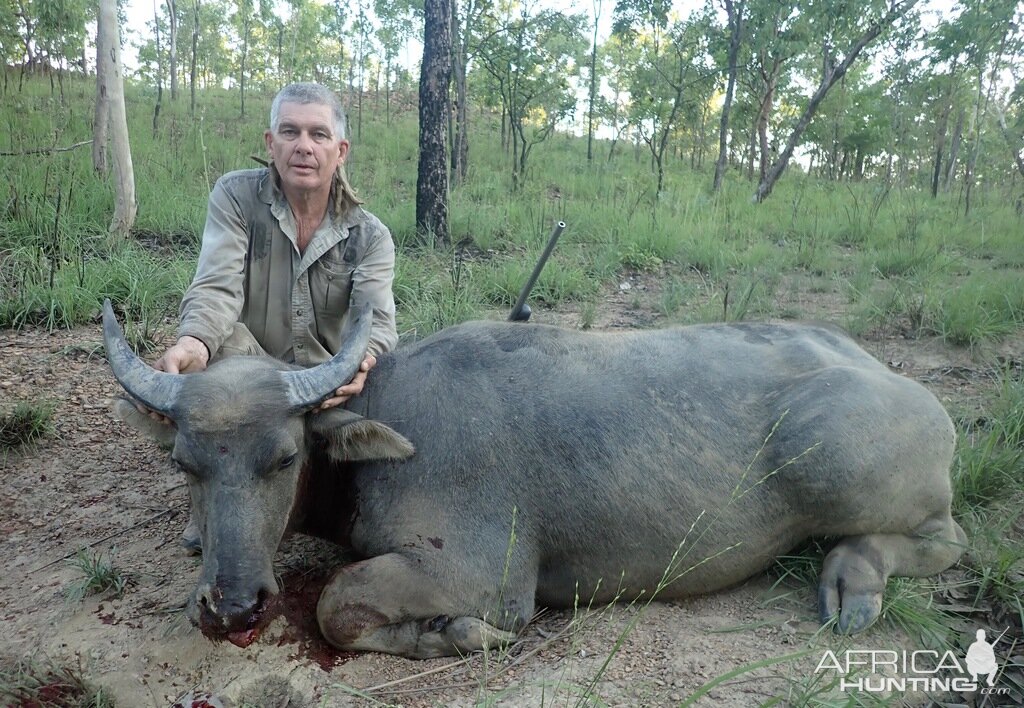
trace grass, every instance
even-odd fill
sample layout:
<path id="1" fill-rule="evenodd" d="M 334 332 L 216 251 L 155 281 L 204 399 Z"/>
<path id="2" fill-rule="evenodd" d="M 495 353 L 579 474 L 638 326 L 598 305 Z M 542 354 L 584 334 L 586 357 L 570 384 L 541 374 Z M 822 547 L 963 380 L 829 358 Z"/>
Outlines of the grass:
<path id="1" fill-rule="evenodd" d="M 114 701 L 103 689 L 94 687 L 84 679 L 82 667 L 60 664 L 44 656 L 31 656 L 17 659 L 5 659 L 0 656 L 0 705 L 29 708 L 114 708 Z"/>
<path id="2" fill-rule="evenodd" d="M 130 582 L 129 576 L 114 565 L 112 560 L 97 552 L 91 552 L 86 549 L 82 550 L 67 562 L 78 572 L 80 577 L 71 583 L 66 590 L 66 595 L 69 601 L 77 602 L 91 595 L 108 593 L 118 598 L 122 597 Z"/>
<path id="3" fill-rule="evenodd" d="M 53 433 L 53 425 L 52 416 L 56 406 L 51 400 L 40 402 L 19 402 L 10 410 L 0 414 L 0 454 L 6 453 L 18 447 L 31 444 Z"/>
<path id="4" fill-rule="evenodd" d="M 1019 242 L 1020 218 L 1006 200 L 981 201 L 968 219 L 951 206 L 952 194 L 933 200 L 907 185 L 884 190 L 871 183 L 829 183 L 794 172 L 779 184 L 775 197 L 758 207 L 749 203 L 749 183 L 731 173 L 720 196 L 708 196 L 705 173 L 680 169 L 671 172 L 666 192 L 654 202 L 646 163 L 624 150 L 611 162 L 586 163 L 573 140 L 560 137 L 538 148 L 534 178 L 512 195 L 502 152 L 494 149 L 496 118 L 484 112 L 474 119 L 471 141 L 471 178 L 451 191 L 452 238 L 489 257 L 468 263 L 459 282 L 450 282 L 457 248 L 437 253 L 416 247 L 414 212 L 415 116 L 408 112 L 394 115 L 390 126 L 367 123 L 350 159 L 351 178 L 372 209 L 390 226 L 399 246 L 399 313 L 408 312 L 403 330 L 410 339 L 512 303 L 558 218 L 569 225 L 533 296 L 534 303 L 591 302 L 603 287 L 613 288 L 625 271 L 677 278 L 695 270 L 709 279 L 722 300 L 690 320 L 787 315 L 772 306 L 772 292 L 764 292 L 752 308 L 734 307 L 746 287 L 735 275 L 797 271 L 837 279 L 868 302 L 855 329 L 864 332 L 906 315 L 916 331 L 972 347 L 1006 338 L 1022 328 L 1020 275 L 1024 254 Z M 237 119 L 237 96 L 217 89 L 202 93 L 197 119 L 189 119 L 185 103 L 166 105 L 156 135 L 150 125 L 152 92 L 128 84 L 128 103 L 139 205 L 135 244 L 107 244 L 106 229 L 113 198 L 110 182 L 93 176 L 87 150 L 7 158 L 0 165 L 0 197 L 8 218 L 0 222 L 0 327 L 41 326 L 52 329 L 91 322 L 103 297 L 109 296 L 139 322 L 139 344 L 152 340 L 155 323 L 173 313 L 193 270 L 210 184 L 227 170 L 255 166 L 248 156 L 262 153 L 260 139 L 269 95 L 250 94 L 249 118 Z M 67 77 L 66 105 L 50 93 L 48 83 L 31 81 L 0 110 L 0 119 L 13 128 L 6 144 L 13 151 L 38 147 L 43 136 L 58 135 L 62 144 L 89 138 L 91 83 Z M 983 271 L 965 274 L 964 287 L 950 288 L 942 281 L 969 262 Z M 672 296 L 657 309 L 677 313 L 693 303 Z M 891 300 L 876 303 L 877 290 L 889 282 Z M 729 283 L 731 305 L 724 307 L 725 282 Z"/>
<path id="5" fill-rule="evenodd" d="M 648 165 L 623 149 L 610 163 L 599 140 L 596 163 L 587 165 L 580 143 L 562 136 L 536 149 L 532 175 L 518 194 L 511 194 L 505 157 L 497 145 L 498 117 L 474 111 L 469 180 L 451 190 L 452 248 L 423 248 L 415 237 L 415 114 L 395 114 L 391 126 L 368 121 L 351 154 L 350 175 L 368 207 L 390 226 L 398 246 L 395 288 L 400 333 L 406 342 L 474 317 L 504 318 L 558 218 L 569 224 L 531 296 L 531 303 L 557 308 L 567 302 L 580 309 L 579 327 L 591 327 L 610 292 L 630 273 L 658 284 L 651 303 L 633 291 L 630 304 L 650 308 L 667 322 L 724 321 L 806 315 L 779 300 L 780 285 L 791 275 L 846 296 L 847 324 L 857 334 L 896 330 L 910 337 L 936 336 L 979 355 L 1024 331 L 1022 220 L 1009 199 L 982 191 L 969 218 L 961 215 L 952 192 L 933 199 L 914 181 L 886 190 L 873 183 L 831 183 L 790 170 L 767 203 L 750 205 L 751 185 L 739 173 L 728 174 L 722 194 L 708 195 L 709 174 L 673 164 L 663 197 L 654 201 Z M 186 103 L 166 104 L 155 136 L 150 125 L 153 94 L 130 84 L 126 87 L 140 213 L 131 242 L 108 244 L 106 230 L 113 201 L 111 182 L 93 175 L 87 149 L 0 160 L 0 328 L 92 326 L 103 297 L 111 297 L 128 322 L 127 337 L 139 351 L 148 348 L 173 316 L 194 268 L 209 188 L 227 170 L 254 166 L 270 96 L 250 93 L 249 118 L 238 120 L 235 94 L 216 89 L 201 94 L 198 120 L 188 119 Z M 968 557 L 972 609 L 991 601 L 1020 618 L 1024 556 L 1015 508 L 1024 497 L 1023 402 L 1019 375 L 1009 371 L 979 425 L 962 425 L 953 476 L 955 513 L 973 540 Z M 50 94 L 46 81 L 30 81 L 0 106 L 6 151 L 89 139 L 93 83 L 69 78 L 66 105 Z M 927 581 L 893 580 L 882 612 L 888 627 L 933 641 L 957 621 L 935 605 L 936 588 Z M 694 700 L 728 680 L 775 670 L 788 685 L 787 705 L 831 705 L 833 685 L 785 673 L 788 661 L 777 664 L 754 662 L 709 680 Z M 21 404 L 0 421 L 0 450 L 39 440 L 52 430 L 52 404 Z M 85 552 L 75 559 L 80 593 L 125 591 L 127 579 L 107 558 Z M 599 702 L 604 667 L 588 677 L 570 676 L 545 691 L 547 703 Z M 821 549 L 812 548 L 780 564 L 781 577 L 805 587 L 816 585 Z M 631 630 L 628 626 L 608 655 L 613 657 Z"/>

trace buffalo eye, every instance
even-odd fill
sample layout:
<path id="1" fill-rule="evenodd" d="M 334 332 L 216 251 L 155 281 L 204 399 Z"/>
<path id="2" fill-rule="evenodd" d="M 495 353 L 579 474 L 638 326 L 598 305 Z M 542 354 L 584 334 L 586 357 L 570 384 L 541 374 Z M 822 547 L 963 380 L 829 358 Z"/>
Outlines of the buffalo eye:
<path id="1" fill-rule="evenodd" d="M 279 466 L 280 469 L 286 469 L 292 466 L 296 458 L 296 454 L 293 453 L 281 459 Z"/>

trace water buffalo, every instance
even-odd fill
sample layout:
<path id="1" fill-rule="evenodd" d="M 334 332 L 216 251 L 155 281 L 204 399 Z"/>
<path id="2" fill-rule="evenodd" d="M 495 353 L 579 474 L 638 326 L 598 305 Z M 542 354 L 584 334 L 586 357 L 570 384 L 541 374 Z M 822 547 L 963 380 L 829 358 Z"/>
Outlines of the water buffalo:
<path id="1" fill-rule="evenodd" d="M 842 537 L 824 561 L 819 593 L 820 615 L 844 632 L 858 632 L 876 620 L 888 576 L 928 576 L 951 566 L 961 554 L 966 537 L 950 515 L 954 427 L 939 401 L 918 383 L 891 372 L 842 333 L 826 326 L 795 324 L 714 324 L 621 333 L 586 333 L 539 325 L 476 321 L 447 329 L 379 358 L 362 395 L 337 410 L 310 411 L 356 371 L 366 345 L 370 318 L 363 314 L 335 359 L 304 371 L 265 357 L 227 357 L 200 374 L 176 375 L 155 371 L 130 351 L 108 303 L 104 309 L 104 336 L 111 368 L 130 396 L 173 420 L 174 426 L 156 424 L 123 401 L 119 416 L 173 446 L 172 460 L 184 471 L 202 532 L 203 564 L 189 614 L 208 634 L 231 635 L 253 629 L 278 587 L 271 562 L 287 529 L 342 543 L 363 559 L 338 569 L 320 596 L 317 612 L 321 632 L 336 647 L 424 658 L 466 652 L 509 640 L 529 621 L 536 605 L 560 607 L 652 596 L 671 600 L 733 585 L 770 565 L 774 557 L 813 536 Z"/>

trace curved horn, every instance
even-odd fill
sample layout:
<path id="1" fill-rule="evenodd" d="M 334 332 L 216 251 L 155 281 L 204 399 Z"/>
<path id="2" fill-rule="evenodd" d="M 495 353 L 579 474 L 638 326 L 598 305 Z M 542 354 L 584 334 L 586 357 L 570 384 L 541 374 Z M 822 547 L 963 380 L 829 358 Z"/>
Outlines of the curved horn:
<path id="1" fill-rule="evenodd" d="M 164 414 L 169 415 L 173 409 L 183 382 L 179 375 L 161 372 L 151 367 L 135 354 L 125 340 L 122 330 L 115 316 L 109 299 L 105 299 L 103 306 L 103 320 L 104 342 L 108 362 L 115 377 L 129 395 L 151 410 Z"/>
<path id="2" fill-rule="evenodd" d="M 349 382 L 358 370 L 365 356 L 369 341 L 372 324 L 372 304 L 366 303 L 348 328 L 341 350 L 329 360 L 310 369 L 282 372 L 282 377 L 286 386 L 289 402 L 294 410 L 310 409 L 332 396 L 338 387 Z"/>

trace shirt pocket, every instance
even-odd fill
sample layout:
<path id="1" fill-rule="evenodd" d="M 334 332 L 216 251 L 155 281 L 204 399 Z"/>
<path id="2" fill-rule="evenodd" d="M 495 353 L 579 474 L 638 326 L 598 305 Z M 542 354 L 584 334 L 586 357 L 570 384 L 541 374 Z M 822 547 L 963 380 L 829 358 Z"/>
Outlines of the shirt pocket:
<path id="1" fill-rule="evenodd" d="M 320 321 L 340 321 L 349 308 L 349 299 L 351 294 L 354 265 L 349 263 L 326 260 L 322 260 L 311 268 L 311 298 Z"/>

